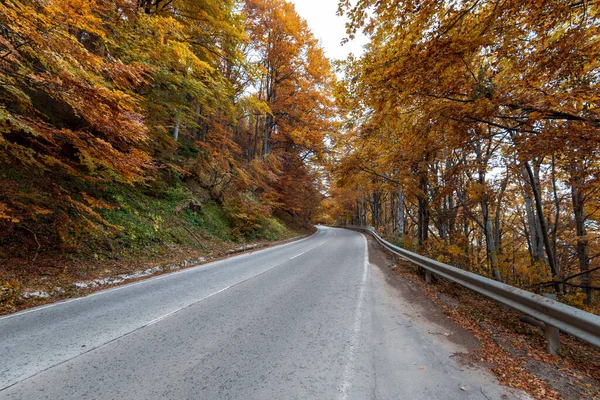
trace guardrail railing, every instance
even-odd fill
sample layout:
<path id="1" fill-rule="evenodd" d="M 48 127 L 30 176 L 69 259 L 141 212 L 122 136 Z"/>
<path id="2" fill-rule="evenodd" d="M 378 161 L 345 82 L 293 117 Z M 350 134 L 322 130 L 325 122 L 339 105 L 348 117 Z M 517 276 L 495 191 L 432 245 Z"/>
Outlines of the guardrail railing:
<path id="1" fill-rule="evenodd" d="M 372 227 L 347 226 L 347 228 L 356 229 L 369 232 L 384 248 L 400 257 L 425 269 L 426 273 L 426 282 L 430 283 L 432 273 L 443 277 L 524 313 L 541 321 L 545 324 L 545 333 L 547 340 L 547 351 L 551 354 L 556 354 L 560 349 L 560 330 L 581 339 L 595 346 L 600 348 L 600 316 L 595 315 L 536 294 L 436 261 L 391 244 L 379 236 Z"/>

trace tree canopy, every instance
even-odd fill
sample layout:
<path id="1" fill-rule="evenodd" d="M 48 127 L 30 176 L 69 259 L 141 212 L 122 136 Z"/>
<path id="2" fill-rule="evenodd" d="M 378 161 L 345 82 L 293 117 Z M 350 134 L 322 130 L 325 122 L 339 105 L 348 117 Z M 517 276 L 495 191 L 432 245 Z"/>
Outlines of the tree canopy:
<path id="1" fill-rule="evenodd" d="M 283 0 L 255 0 L 244 2 L 233 0 L 48 0 L 12 0 L 0 3 L 0 136 L 2 175 L 0 182 L 0 222 L 7 231 L 43 218 L 62 241 L 83 225 L 90 229 L 108 226 L 98 210 L 111 206 L 101 188 L 114 184 L 152 187 L 162 183 L 169 185 L 174 179 L 197 184 L 226 209 L 242 230 L 251 231 L 273 212 L 280 210 L 308 222 L 320 198 L 311 161 L 323 156 L 325 137 L 331 129 L 333 75 L 328 61 L 304 20 L 299 17 L 292 5 Z M 36 187 L 23 188 L 22 180 L 36 183 Z"/>
<path id="2" fill-rule="evenodd" d="M 349 36 L 362 29 L 371 38 L 363 56 L 345 61 L 346 76 L 337 92 L 347 116 L 346 130 L 337 143 L 339 161 L 334 167 L 335 192 L 325 206 L 330 218 L 362 224 L 368 223 L 399 235 L 408 247 L 413 243 L 435 257 L 510 283 L 539 288 L 548 284 L 577 298 L 580 286 L 584 288 L 583 297 L 591 302 L 594 275 L 590 273 L 598 251 L 598 153 L 600 149 L 598 5 L 592 2 L 553 1 L 442 1 L 368 0 L 357 2 L 340 1 L 340 11 L 349 17 Z M 571 280 L 576 273 L 581 282 Z"/>

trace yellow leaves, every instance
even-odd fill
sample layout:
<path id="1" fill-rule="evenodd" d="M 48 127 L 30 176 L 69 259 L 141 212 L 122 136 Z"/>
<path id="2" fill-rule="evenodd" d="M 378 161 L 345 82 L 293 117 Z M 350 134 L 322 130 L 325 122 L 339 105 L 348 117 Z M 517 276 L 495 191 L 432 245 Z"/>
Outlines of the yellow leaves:
<path id="1" fill-rule="evenodd" d="M 464 251 L 461 248 L 454 244 L 451 244 L 446 250 L 451 256 L 455 257 L 460 255 L 464 255 Z"/>
<path id="2" fill-rule="evenodd" d="M 153 228 L 155 233 L 157 233 L 160 231 L 161 225 L 163 222 L 163 217 L 159 215 L 151 215 L 153 223 Z"/>
<path id="3" fill-rule="evenodd" d="M 533 112 L 528 115 L 528 118 L 531 122 L 540 121 L 544 118 L 545 114 L 541 112 Z"/>
<path id="4" fill-rule="evenodd" d="M 93 208 L 108 209 L 112 209 L 115 207 L 114 206 L 102 200 L 93 197 L 88 195 L 86 192 L 81 192 L 81 194 L 83 198 L 89 206 Z"/>
<path id="5" fill-rule="evenodd" d="M 37 206 L 36 207 L 35 205 L 31 207 L 33 211 L 33 212 L 36 216 L 39 215 L 49 215 L 53 213 L 53 211 L 49 209 Z"/>
<path id="6" fill-rule="evenodd" d="M 74 199 L 71 196 L 67 195 L 65 197 L 66 202 L 77 211 L 79 217 L 86 219 L 88 223 L 92 227 L 101 228 L 95 226 L 95 223 L 100 223 L 104 226 L 111 228 L 115 230 L 121 230 L 122 227 L 112 224 L 106 220 L 99 214 L 90 207 L 81 202 Z M 63 214 L 62 218 L 65 224 L 69 224 L 68 217 Z M 63 233 L 66 235 L 66 232 Z"/>
<path id="7" fill-rule="evenodd" d="M 449 263 L 450 261 L 450 259 L 446 256 L 441 254 L 437 256 L 436 260 L 441 263 Z"/>
<path id="8" fill-rule="evenodd" d="M 230 0 L 178 0 L 161 10 L 148 14 L 136 8 L 136 2 L 99 0 L 51 0 L 36 2 L 16 0 L 0 4 L 3 32 L 0 41 L 2 59 L 0 65 L 7 75 L 0 78 L 5 88 L 0 96 L 3 104 L 10 104 L 10 112 L 0 107 L 0 163 L 12 171 L 26 167 L 26 174 L 12 178 L 0 177 L 0 186 L 9 181 L 10 190 L 1 190 L 0 213 L 1 220 L 52 221 L 52 227 L 66 244 L 70 234 L 112 226 L 102 217 L 111 213 L 110 197 L 101 199 L 91 185 L 98 185 L 110 193 L 123 183 L 134 184 L 168 175 L 170 180 L 193 179 L 206 186 L 213 197 L 220 200 L 227 196 L 232 216 L 254 229 L 270 215 L 270 209 L 285 197 L 278 192 L 278 184 L 290 194 L 289 211 L 301 210 L 305 201 L 310 203 L 313 178 L 297 155 L 302 151 L 320 152 L 323 148 L 323 132 L 331 129 L 327 121 L 332 115 L 329 88 L 333 78 L 328 63 L 304 22 L 295 15 L 291 4 L 279 1 L 286 7 L 264 10 L 281 19 L 276 24 L 285 34 L 277 44 L 278 53 L 287 64 L 281 75 L 276 105 L 246 92 L 256 81 L 245 82 L 266 72 L 250 73 L 242 53 L 247 40 L 238 3 Z M 244 115 L 276 116 L 281 142 L 275 153 L 254 161 L 242 156 L 243 139 L 251 132 Z M 176 121 L 181 124 L 181 140 L 176 143 L 165 136 L 171 132 Z M 152 215 L 154 231 L 159 230 L 163 221 Z M 295 191 L 294 184 L 302 184 L 302 191 Z M 29 180 L 32 176 L 36 186 L 31 188 Z M 272 53 L 270 62 L 280 61 Z M 299 168 L 293 179 L 285 180 Z M 140 210 L 126 210 L 134 215 Z"/>
<path id="9" fill-rule="evenodd" d="M 214 72 L 214 68 L 206 62 L 199 59 L 197 54 L 193 52 L 188 44 L 180 42 L 169 41 L 169 45 L 165 48 L 169 51 L 169 48 L 172 52 L 173 61 L 179 63 L 184 73 L 193 75 L 200 76 Z M 170 56 L 162 52 L 161 57 Z"/>
<path id="10" fill-rule="evenodd" d="M 3 306 L 7 307 L 10 305 L 14 306 L 14 304 L 21 300 L 22 291 L 22 287 L 18 281 L 13 279 L 9 280 L 2 279 L 0 282 L 0 304 L 3 304 Z"/>
<path id="11" fill-rule="evenodd" d="M 581 309 L 584 308 L 584 302 L 588 296 L 584 293 L 578 292 L 580 293 L 574 293 L 562 296 L 558 299 L 562 302 L 571 306 L 576 307 Z"/>
<path id="12" fill-rule="evenodd" d="M 11 215 L 13 210 L 12 209 L 8 207 L 8 205 L 2 202 L 0 202 L 0 220 L 6 220 L 12 223 L 17 223 L 21 221 L 13 215 Z"/>
<path id="13" fill-rule="evenodd" d="M 241 192 L 231 196 L 227 197 L 224 203 L 224 208 L 230 217 L 234 222 L 236 227 L 243 233 L 250 233 L 259 229 L 270 215 L 272 204 L 264 198 L 259 198 L 254 194 L 247 192 Z"/>
<path id="14" fill-rule="evenodd" d="M 261 100 L 255 95 L 245 96 L 239 100 L 243 108 L 261 114 L 273 114 L 269 106 L 265 101 Z"/>
<path id="15" fill-rule="evenodd" d="M 101 0 L 50 0 L 46 7 L 46 13 L 56 19 L 61 23 L 65 25 L 83 30 L 89 33 L 103 38 L 106 34 L 102 26 L 102 20 L 97 13 L 106 7 Z"/>
<path id="16" fill-rule="evenodd" d="M 12 157 L 40 169 L 60 169 L 71 175 L 78 175 L 75 159 L 92 171 L 100 164 L 115 165 L 108 158 L 122 158 L 129 144 L 147 140 L 146 129 L 135 99 L 124 91 L 142 82 L 144 69 L 137 64 L 130 68 L 112 57 L 102 57 L 108 21 L 106 13 L 114 13 L 114 6 L 102 0 L 67 0 L 63 1 L 49 0 L 40 8 L 26 6 L 19 2 L 5 8 L 3 25 L 9 33 L 5 36 L 13 47 L 14 57 L 5 59 L 5 68 L 14 86 L 29 88 L 26 92 L 5 92 L 4 102 L 25 104 L 34 109 L 33 115 L 40 115 L 42 120 L 60 122 L 61 126 L 86 126 L 84 132 L 66 128 L 57 129 L 47 124 L 17 116 L 7 120 L 11 134 L 27 138 L 24 145 L 9 144 L 8 149 Z M 90 138 L 96 135 L 101 136 L 112 149 L 118 148 L 122 151 L 97 152 L 93 147 L 99 143 Z M 68 147 L 72 145 L 79 151 L 70 158 L 61 153 L 60 146 Z M 128 166 L 135 166 L 136 159 L 132 157 L 127 160 Z M 119 90 L 112 87 L 111 78 L 118 82 Z M 11 76 L 10 71 L 19 69 L 20 73 Z M 137 167 L 133 169 L 136 175 L 141 169 Z M 27 96 L 31 96 L 35 101 L 28 101 Z"/>
<path id="17" fill-rule="evenodd" d="M 473 199 L 475 201 L 480 201 L 483 197 L 487 195 L 488 188 L 485 184 L 481 184 L 476 182 L 471 182 L 468 187 L 468 193 L 469 197 Z"/>

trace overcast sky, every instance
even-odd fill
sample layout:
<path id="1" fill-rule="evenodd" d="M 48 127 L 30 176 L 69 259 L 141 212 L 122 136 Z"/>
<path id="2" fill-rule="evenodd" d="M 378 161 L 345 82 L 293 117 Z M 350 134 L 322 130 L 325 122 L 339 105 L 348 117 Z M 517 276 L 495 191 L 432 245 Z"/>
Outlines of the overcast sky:
<path id="1" fill-rule="evenodd" d="M 294 4 L 297 11 L 307 22 L 316 38 L 320 39 L 322 45 L 328 58 L 333 59 L 345 59 L 350 52 L 359 55 L 362 53 L 362 45 L 366 43 L 366 39 L 362 36 L 358 37 L 342 46 L 340 41 L 346 36 L 345 29 L 345 17 L 340 17 L 336 15 L 338 4 L 338 0 L 288 0 Z"/>

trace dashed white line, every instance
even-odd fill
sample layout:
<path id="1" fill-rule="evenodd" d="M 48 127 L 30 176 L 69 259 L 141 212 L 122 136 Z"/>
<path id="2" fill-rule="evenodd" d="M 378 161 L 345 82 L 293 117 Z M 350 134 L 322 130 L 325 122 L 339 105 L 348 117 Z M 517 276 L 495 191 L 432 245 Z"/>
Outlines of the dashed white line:
<path id="1" fill-rule="evenodd" d="M 172 311 L 151 321 L 144 325 L 144 327 L 146 327 L 154 324 L 160 321 L 165 319 L 170 316 L 182 310 L 200 302 L 214 296 L 227 290 L 231 288 L 232 286 L 230 285 L 215 292 L 196 301 L 195 303 L 189 304 L 178 309 Z"/>
<path id="2" fill-rule="evenodd" d="M 255 278 L 289 261 L 309 252 L 314 249 L 319 247 L 333 238 L 337 235 L 334 232 L 334 236 L 329 239 L 322 242 L 318 245 L 311 248 L 287 260 L 278 263 L 272 266 L 266 270 L 260 273 L 242 281 L 235 283 L 237 284 L 230 285 L 215 292 L 198 300 L 193 303 L 172 311 L 149 322 L 143 325 L 142 327 L 146 327 L 154 324 L 161 321 L 174 314 L 182 310 L 216 295 L 225 291 L 231 288 L 247 281 Z M 367 258 L 368 261 L 368 255 Z"/>
<path id="3" fill-rule="evenodd" d="M 287 260 L 292 260 L 296 258 L 301 256 L 302 255 L 307 253 L 307 251 L 305 251 L 290 258 Z"/>
<path id="4" fill-rule="evenodd" d="M 331 238 L 326 240 L 315 246 L 307 250 L 288 259 L 287 261 L 289 261 L 301 256 L 317 248 L 331 240 L 336 237 L 336 233 L 334 231 L 334 235 Z"/>
<path id="5" fill-rule="evenodd" d="M 2 391 L 51 368 L 65 363 L 84 354 L 88 353 L 140 330 L 155 324 L 177 313 L 182 310 L 195 305 L 207 299 L 250 280 L 256 278 L 289 261 L 291 259 L 287 259 L 276 264 L 258 274 L 223 288 L 209 295 L 154 319 L 108 341 L 89 348 L 85 351 L 79 354 L 56 363 L 29 376 L 27 376 L 0 389 Z M 233 259 L 240 258 L 261 252 L 283 247 L 291 244 L 301 242 L 314 237 L 315 233 L 307 238 L 251 253 L 244 254 L 226 259 L 213 262 L 167 274 L 129 284 L 100 291 L 84 297 L 71 299 L 35 308 L 6 316 L 0 317 L 0 321 L 63 304 L 84 299 L 106 293 L 130 287 L 184 273 L 229 261 Z M 294 257 L 295 258 L 325 244 L 336 236 L 335 231 L 333 236 L 308 250 Z"/>

